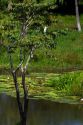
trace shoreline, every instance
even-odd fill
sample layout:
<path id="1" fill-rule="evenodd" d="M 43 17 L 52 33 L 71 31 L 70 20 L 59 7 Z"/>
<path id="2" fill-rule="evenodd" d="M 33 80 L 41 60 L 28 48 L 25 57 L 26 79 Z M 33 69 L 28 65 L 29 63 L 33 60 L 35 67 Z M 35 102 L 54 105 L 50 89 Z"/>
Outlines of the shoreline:
<path id="1" fill-rule="evenodd" d="M 30 70 L 26 72 L 28 73 L 25 74 L 34 73 L 57 73 L 55 74 L 59 73 L 62 74 L 75 71 L 82 71 L 83 69 L 83 67 L 67 67 L 63 68 L 62 66 L 62 68 L 50 67 L 41 67 L 43 68 L 39 67 L 41 68 L 36 67 L 32 67 L 28 69 Z M 11 72 L 9 68 L 3 67 L 2 69 L 0 66 L 0 75 L 12 74 L 11 73 Z M 18 74 L 20 75 L 19 71 Z"/>

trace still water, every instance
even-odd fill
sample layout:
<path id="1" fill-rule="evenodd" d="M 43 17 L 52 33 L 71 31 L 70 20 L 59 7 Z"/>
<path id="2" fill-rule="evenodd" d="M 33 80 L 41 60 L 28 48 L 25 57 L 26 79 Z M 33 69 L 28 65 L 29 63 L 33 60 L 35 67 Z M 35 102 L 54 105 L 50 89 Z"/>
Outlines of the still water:
<path id="1" fill-rule="evenodd" d="M 71 104 L 59 103 L 48 101 L 42 100 L 38 100 L 30 99 L 29 102 L 29 106 L 28 113 L 27 118 L 28 116 L 27 125 L 83 125 L 83 106 L 82 104 L 80 105 Z M 17 122 L 19 122 L 19 118 L 17 104 L 16 99 L 9 96 L 4 95 L 6 94 L 1 94 L 0 97 L 0 125 L 16 125 Z"/>

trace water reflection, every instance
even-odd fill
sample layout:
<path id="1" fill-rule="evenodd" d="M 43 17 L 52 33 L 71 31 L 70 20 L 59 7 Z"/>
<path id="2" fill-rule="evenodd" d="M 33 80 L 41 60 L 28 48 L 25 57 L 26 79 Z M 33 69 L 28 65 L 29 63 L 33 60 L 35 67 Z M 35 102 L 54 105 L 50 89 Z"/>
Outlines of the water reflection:
<path id="1" fill-rule="evenodd" d="M 83 117 L 82 119 L 83 111 L 83 105 L 74 105 L 64 104 L 56 103 L 48 101 L 40 100 L 36 100 L 30 99 L 29 101 L 29 105 L 28 116 L 27 125 L 83 125 Z M 15 125 L 18 121 L 19 123 L 19 117 L 18 112 L 17 103 L 15 98 L 12 98 L 3 94 L 0 97 L 0 125 Z"/>
<path id="2" fill-rule="evenodd" d="M 43 101 L 37 101 L 33 100 L 28 103 L 30 103 L 29 114 L 29 125 L 83 125 L 83 119 L 82 114 L 83 116 L 83 110 L 82 105 L 75 105 L 63 104 L 51 102 L 47 101 L 49 102 Z"/>
<path id="3" fill-rule="evenodd" d="M 15 125 L 18 121 L 19 119 L 18 114 L 18 110 L 17 106 L 16 99 L 10 97 L 5 95 L 6 94 L 2 94 L 1 96 L 0 94 L 0 125 Z"/>

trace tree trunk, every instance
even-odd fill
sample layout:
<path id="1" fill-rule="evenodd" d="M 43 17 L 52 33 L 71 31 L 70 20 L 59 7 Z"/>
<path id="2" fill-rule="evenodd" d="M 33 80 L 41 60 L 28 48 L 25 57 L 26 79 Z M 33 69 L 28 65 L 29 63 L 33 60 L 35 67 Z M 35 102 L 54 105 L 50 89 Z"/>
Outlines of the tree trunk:
<path id="1" fill-rule="evenodd" d="M 23 105 L 21 102 L 20 95 L 19 88 L 17 80 L 17 76 L 16 72 L 12 72 L 12 74 L 15 86 L 16 92 L 17 102 L 19 110 L 20 116 L 20 125 L 26 125 L 27 116 L 28 102 L 28 94 L 27 89 L 25 83 L 25 74 L 23 71 L 22 76 L 22 83 L 24 92 L 24 96 Z"/>
<path id="2" fill-rule="evenodd" d="M 17 81 L 17 77 L 16 72 L 12 72 L 14 82 L 16 91 L 16 94 L 18 106 L 20 115 L 21 120 L 22 118 L 23 114 L 22 103 L 21 105 L 20 94 L 19 89 Z"/>
<path id="3" fill-rule="evenodd" d="M 78 31 L 81 31 L 80 19 L 79 15 L 78 2 L 79 1 L 75 0 L 75 7 L 76 15 L 77 25 Z"/>
<path id="4" fill-rule="evenodd" d="M 25 71 L 23 71 L 22 74 L 22 82 L 24 93 L 24 103 L 23 107 L 24 113 L 24 121 L 26 124 L 27 116 L 28 104 L 28 93 L 27 88 L 25 82 Z"/>

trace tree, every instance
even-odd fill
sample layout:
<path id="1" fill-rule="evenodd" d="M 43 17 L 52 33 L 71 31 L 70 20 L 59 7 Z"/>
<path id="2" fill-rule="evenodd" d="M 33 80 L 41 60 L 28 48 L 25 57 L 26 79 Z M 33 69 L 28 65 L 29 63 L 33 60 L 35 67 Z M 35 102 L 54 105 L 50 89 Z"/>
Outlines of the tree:
<path id="1" fill-rule="evenodd" d="M 26 125 L 27 114 L 28 102 L 28 90 L 26 84 L 25 77 L 27 69 L 28 71 L 28 66 L 31 59 L 32 57 L 33 59 L 33 54 L 36 48 L 38 48 L 44 46 L 50 48 L 56 47 L 55 46 L 56 44 L 53 39 L 51 34 L 46 35 L 40 31 L 34 32 L 34 26 L 33 29 L 33 33 L 30 33 L 29 35 L 29 30 L 30 32 L 32 31 L 31 27 L 35 22 L 35 18 L 38 18 L 42 9 L 34 6 L 31 2 L 29 5 L 21 4 L 16 4 L 12 5 L 13 7 L 11 12 L 9 9 L 8 14 L 10 14 L 10 21 L 6 22 L 0 27 L 2 27 L 1 38 L 2 43 L 1 45 L 5 47 L 7 50 L 9 56 L 9 60 L 10 64 L 11 74 L 12 74 L 15 87 L 17 100 L 19 110 L 20 118 L 20 125 Z M 23 102 L 21 102 L 20 92 L 19 88 L 18 79 L 18 71 L 20 71 L 22 80 L 22 86 L 24 94 L 23 97 Z M 19 60 L 18 58 L 19 64 L 16 66 L 14 66 L 14 62 L 13 53 L 15 53 L 18 49 L 19 51 Z M 37 27 L 36 28 L 37 30 Z"/>
<path id="2" fill-rule="evenodd" d="M 78 31 L 81 31 L 80 19 L 79 15 L 78 2 L 79 1 L 75 0 L 75 5 L 76 15 L 77 25 Z"/>
<path id="3" fill-rule="evenodd" d="M 66 12 L 68 9 L 69 12 L 73 12 L 74 13 L 75 11 L 76 15 L 77 27 L 78 31 L 81 31 L 81 26 L 80 21 L 79 10 L 78 3 L 79 5 L 79 0 L 57 0 L 57 2 L 56 2 L 58 6 L 62 6 L 62 4 L 65 8 L 66 6 Z"/>
<path id="4" fill-rule="evenodd" d="M 77 22 L 77 27 L 78 31 L 81 31 L 80 18 L 79 14 L 79 10 L 78 6 L 79 0 L 64 0 L 65 5 L 70 7 L 70 10 L 71 8 L 73 12 L 75 7 L 76 18 Z"/>

